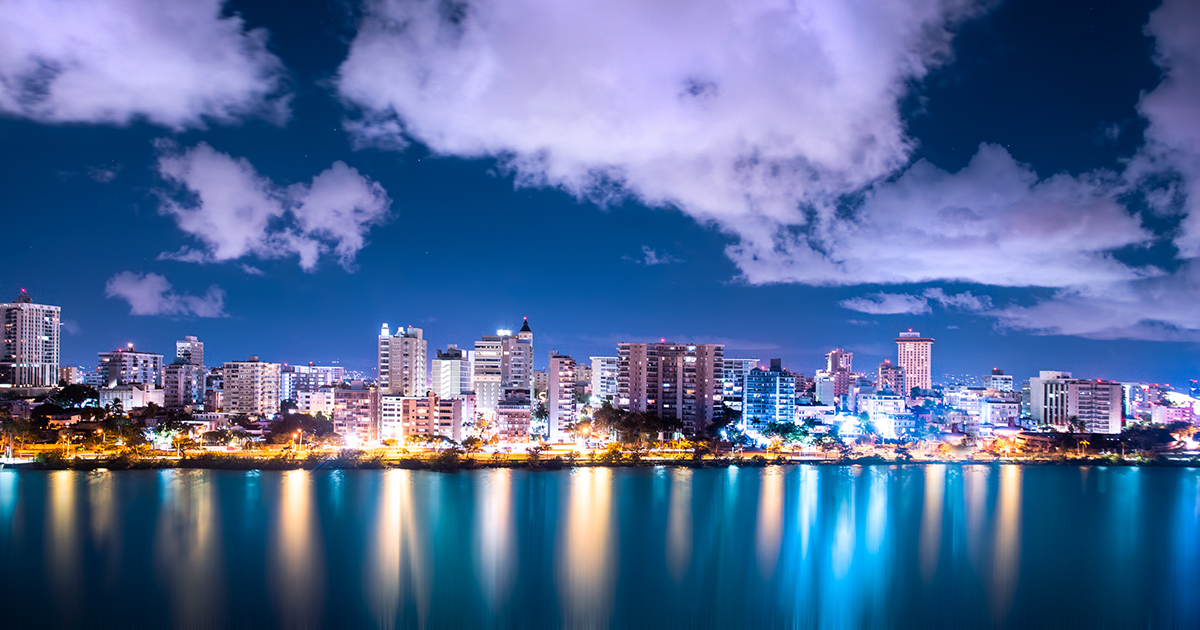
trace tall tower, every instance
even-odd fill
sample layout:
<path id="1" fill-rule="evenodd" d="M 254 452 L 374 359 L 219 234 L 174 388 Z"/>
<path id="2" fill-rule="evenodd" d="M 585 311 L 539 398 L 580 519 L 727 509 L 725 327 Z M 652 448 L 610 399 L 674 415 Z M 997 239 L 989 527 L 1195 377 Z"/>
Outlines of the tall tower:
<path id="1" fill-rule="evenodd" d="M 931 373 L 931 348 L 934 342 L 933 338 L 922 337 L 920 333 L 910 330 L 906 332 L 901 332 L 895 340 L 898 346 L 898 366 L 904 370 L 905 380 L 904 392 L 897 392 L 908 397 L 913 387 L 927 390 L 932 388 Z"/>
<path id="2" fill-rule="evenodd" d="M 23 288 L 15 302 L 0 304 L 0 319 L 3 323 L 3 348 L 0 357 L 0 383 L 21 387 L 42 387 L 53 386 L 58 382 L 59 374 L 60 307 L 34 303 Z"/>
<path id="3" fill-rule="evenodd" d="M 378 364 L 379 386 L 384 393 L 407 396 L 424 396 L 427 391 L 428 364 L 427 359 L 427 342 L 423 338 L 423 330 L 410 326 L 405 329 L 398 329 L 394 335 L 390 334 L 386 323 L 382 326 L 378 341 Z"/>

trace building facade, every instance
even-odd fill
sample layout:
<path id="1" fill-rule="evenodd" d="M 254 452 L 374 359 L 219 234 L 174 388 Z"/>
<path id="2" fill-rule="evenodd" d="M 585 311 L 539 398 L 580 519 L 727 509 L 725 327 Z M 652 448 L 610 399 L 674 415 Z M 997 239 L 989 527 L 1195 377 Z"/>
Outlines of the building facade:
<path id="1" fill-rule="evenodd" d="M 176 351 L 175 358 L 192 365 L 202 367 L 205 365 L 204 360 L 204 343 L 200 341 L 194 336 L 185 336 L 183 340 L 176 341 Z"/>
<path id="2" fill-rule="evenodd" d="M 662 418 L 672 418 L 680 421 L 685 432 L 696 433 L 713 422 L 722 406 L 724 351 L 723 344 L 704 344 L 690 345 L 661 342 L 657 343 L 622 343 L 618 345 L 618 389 L 617 406 L 628 411 L 652 414 Z"/>
<path id="3" fill-rule="evenodd" d="M 526 319 L 522 328 L 515 337 L 509 330 L 499 330 L 496 335 L 486 335 L 475 343 L 473 386 L 479 410 L 492 414 L 498 413 L 501 400 L 510 397 L 510 390 L 524 391 L 526 399 L 532 400 L 533 376 L 533 333 Z"/>
<path id="4" fill-rule="evenodd" d="M 169 408 L 196 407 L 203 406 L 204 402 L 205 382 L 203 368 L 198 365 L 186 362 L 181 358 L 177 358 L 172 364 L 166 366 L 164 373 L 164 385 L 163 389 L 164 405 Z"/>
<path id="5" fill-rule="evenodd" d="M 445 351 L 436 350 L 436 358 L 432 361 L 431 380 L 431 390 L 442 398 L 447 398 L 460 395 L 471 391 L 473 372 L 471 357 L 471 353 L 460 349 L 455 345 L 449 345 Z"/>
<path id="6" fill-rule="evenodd" d="M 592 395 L 597 397 L 602 401 L 614 403 L 618 393 L 618 357 L 590 357 L 591 363 L 591 383 Z"/>
<path id="7" fill-rule="evenodd" d="M 251 356 L 245 361 L 225 362 L 222 367 L 223 397 L 223 410 L 230 413 L 266 418 L 272 417 L 279 411 L 280 403 L 279 385 L 281 368 L 280 364 L 260 361 L 257 356 Z"/>
<path id="8" fill-rule="evenodd" d="M 138 352 L 131 343 L 126 348 L 108 352 L 98 353 L 98 367 L 103 388 L 136 383 L 153 385 L 159 389 L 163 388 L 163 378 L 164 374 L 163 355 L 155 353 Z"/>
<path id="9" fill-rule="evenodd" d="M 768 423 L 793 423 L 795 419 L 795 377 L 789 372 L 781 368 L 781 359 L 771 359 L 769 369 L 755 367 L 746 375 L 742 418 L 744 427 L 762 426 Z"/>
<path id="10" fill-rule="evenodd" d="M 571 356 L 558 354 L 552 351 L 549 357 L 547 372 L 548 379 L 546 404 L 548 413 L 548 442 L 568 442 L 571 438 L 567 430 L 576 419 L 576 407 L 575 403 L 576 385 L 580 367 Z"/>
<path id="11" fill-rule="evenodd" d="M 725 406 L 739 412 L 743 411 L 744 393 L 746 385 L 746 378 L 750 371 L 758 367 L 759 360 L 755 358 L 724 358 L 722 372 L 722 401 Z"/>
<path id="12" fill-rule="evenodd" d="M 906 381 L 903 367 L 893 363 L 889 360 L 886 360 L 877 367 L 877 388 L 881 391 L 887 391 L 898 394 L 906 395 L 910 392 L 906 388 Z"/>
<path id="13" fill-rule="evenodd" d="M 1120 383 L 1104 381 L 1072 378 L 1070 372 L 1050 371 L 1041 371 L 1038 377 L 1031 378 L 1029 391 L 1031 420 L 1034 426 L 1062 430 L 1071 430 L 1072 419 L 1080 422 L 1084 432 L 1114 434 L 1121 433 L 1124 407 L 1124 388 Z"/>
<path id="14" fill-rule="evenodd" d="M 23 288 L 15 302 L 0 304 L 0 318 L 4 326 L 4 340 L 3 353 L 0 357 L 0 383 L 20 387 L 50 387 L 56 385 L 59 379 L 60 347 L 60 327 L 61 307 L 34 303 Z"/>
<path id="15" fill-rule="evenodd" d="M 931 365 L 931 349 L 934 342 L 933 338 L 924 337 L 910 329 L 906 332 L 901 332 L 895 340 L 898 348 L 898 358 L 897 363 L 905 372 L 905 387 L 903 392 L 896 392 L 904 396 L 909 396 L 914 387 L 923 390 L 932 390 Z"/>
<path id="16" fill-rule="evenodd" d="M 378 338 L 378 370 L 379 386 L 383 393 L 412 397 L 424 396 L 428 390 L 427 383 L 428 366 L 427 359 L 427 342 L 423 338 L 423 330 L 410 326 L 405 329 L 398 329 L 395 334 L 390 334 L 388 326 L 385 322 Z"/>

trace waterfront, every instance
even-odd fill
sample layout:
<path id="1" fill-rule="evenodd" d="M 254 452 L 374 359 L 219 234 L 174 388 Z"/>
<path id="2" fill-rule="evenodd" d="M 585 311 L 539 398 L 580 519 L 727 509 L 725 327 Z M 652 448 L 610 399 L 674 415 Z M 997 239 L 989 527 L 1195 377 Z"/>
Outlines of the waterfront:
<path id="1" fill-rule="evenodd" d="M 588 468 L 550 472 L 501 469 L 437 473 L 402 470 L 290 471 L 0 471 L 0 618 L 11 627 L 76 625 L 470 627 L 704 626 L 897 627 L 957 626 L 1197 627 L 1200 612 L 1200 469 L 929 464 L 922 466 L 771 466 L 764 468 Z"/>

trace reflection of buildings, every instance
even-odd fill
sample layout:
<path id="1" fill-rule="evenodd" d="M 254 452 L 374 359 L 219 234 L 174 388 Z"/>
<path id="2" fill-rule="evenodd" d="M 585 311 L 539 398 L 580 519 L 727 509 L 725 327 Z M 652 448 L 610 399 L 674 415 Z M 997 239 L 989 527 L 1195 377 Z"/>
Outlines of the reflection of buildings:
<path id="1" fill-rule="evenodd" d="M 35 304 L 23 289 L 15 302 L 0 304 L 0 319 L 3 323 L 3 352 L 0 356 L 0 383 L 22 387 L 48 387 L 57 384 L 59 376 L 59 347 L 60 307 Z"/>

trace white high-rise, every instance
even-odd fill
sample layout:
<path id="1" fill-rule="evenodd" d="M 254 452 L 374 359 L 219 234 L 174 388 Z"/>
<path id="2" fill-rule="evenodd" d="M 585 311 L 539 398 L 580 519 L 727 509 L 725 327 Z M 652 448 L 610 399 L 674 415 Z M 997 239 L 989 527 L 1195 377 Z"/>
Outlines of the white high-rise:
<path id="1" fill-rule="evenodd" d="M 398 329 L 394 335 L 390 334 L 388 326 L 385 322 L 378 338 L 378 364 L 379 386 L 382 393 L 406 396 L 424 396 L 428 391 L 427 382 L 428 369 L 427 354 L 427 341 L 423 339 L 423 330 L 410 326 L 405 329 Z"/>
<path id="2" fill-rule="evenodd" d="M 34 303 L 23 288 L 15 302 L 0 304 L 0 318 L 4 326 L 4 342 L 3 353 L 0 357 L 0 383 L 21 387 L 46 387 L 55 385 L 59 378 L 60 307 Z"/>
<path id="3" fill-rule="evenodd" d="M 549 442 L 563 442 L 568 440 L 567 426 L 575 421 L 575 394 L 577 375 L 579 367 L 572 357 L 551 352 L 548 365 L 547 408 L 548 412 Z"/>
<path id="4" fill-rule="evenodd" d="M 250 356 L 247 361 L 226 362 L 223 366 L 224 396 L 225 411 L 269 418 L 279 411 L 280 401 L 279 391 L 280 377 L 280 364 L 259 361 L 257 356 Z"/>
<path id="5" fill-rule="evenodd" d="M 590 357 L 592 366 L 591 381 L 592 394 L 604 401 L 614 403 L 618 393 L 618 357 Z"/>
<path id="6" fill-rule="evenodd" d="M 431 380 L 431 390 L 442 398 L 449 398 L 471 391 L 473 374 L 472 353 L 458 349 L 457 345 L 449 345 L 446 351 L 436 350 L 436 358 L 432 361 Z"/>
<path id="7" fill-rule="evenodd" d="M 482 411 L 495 412 L 508 393 L 524 391 L 527 401 L 532 398 L 533 358 L 533 335 L 526 319 L 522 328 L 515 337 L 510 330 L 498 330 L 496 335 L 484 335 L 475 345 L 473 387 L 477 397 L 477 408 Z"/>

